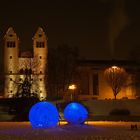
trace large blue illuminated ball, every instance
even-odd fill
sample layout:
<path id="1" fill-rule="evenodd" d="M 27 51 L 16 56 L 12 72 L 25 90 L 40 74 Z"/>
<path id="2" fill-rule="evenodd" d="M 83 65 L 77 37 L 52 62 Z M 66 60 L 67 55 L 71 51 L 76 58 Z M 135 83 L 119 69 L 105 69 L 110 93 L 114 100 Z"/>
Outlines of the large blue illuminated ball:
<path id="1" fill-rule="evenodd" d="M 85 107 L 81 104 L 74 102 L 69 104 L 68 104 L 64 110 L 64 117 L 69 123 L 74 124 L 80 124 L 84 123 L 88 116 L 88 112 Z"/>
<path id="2" fill-rule="evenodd" d="M 59 114 L 56 107 L 51 103 L 47 102 L 39 102 L 37 103 L 31 107 L 30 111 L 29 112 L 29 120 L 33 128 L 49 128 L 57 126 L 57 124 L 59 120 Z"/>

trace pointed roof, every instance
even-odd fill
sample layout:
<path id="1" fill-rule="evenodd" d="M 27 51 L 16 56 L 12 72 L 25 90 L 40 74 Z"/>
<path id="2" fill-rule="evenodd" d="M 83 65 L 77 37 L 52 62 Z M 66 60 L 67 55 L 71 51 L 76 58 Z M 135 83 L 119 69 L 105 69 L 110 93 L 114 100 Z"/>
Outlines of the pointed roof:
<path id="1" fill-rule="evenodd" d="M 38 26 L 37 33 L 40 33 L 38 34 L 44 33 L 43 28 L 39 27 Z"/>
<path id="2" fill-rule="evenodd" d="M 17 35 L 14 30 L 13 27 L 9 27 L 8 30 L 7 30 L 5 35 L 4 38 L 7 38 L 8 36 L 11 37 L 17 37 Z"/>
<path id="3" fill-rule="evenodd" d="M 6 33 L 7 34 L 12 33 L 10 34 L 15 33 L 13 27 L 9 27 Z"/>
<path id="4" fill-rule="evenodd" d="M 42 27 L 38 27 L 38 28 L 33 38 L 33 39 L 40 38 L 45 38 L 46 40 L 46 35 Z"/>

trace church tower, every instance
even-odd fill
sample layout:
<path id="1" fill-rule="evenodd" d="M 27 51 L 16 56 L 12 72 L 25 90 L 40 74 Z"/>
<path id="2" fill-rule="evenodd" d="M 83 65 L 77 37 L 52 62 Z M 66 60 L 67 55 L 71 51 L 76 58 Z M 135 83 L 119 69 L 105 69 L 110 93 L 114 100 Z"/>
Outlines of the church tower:
<path id="1" fill-rule="evenodd" d="M 47 56 L 48 52 L 47 43 L 47 38 L 42 28 L 40 27 L 39 27 L 36 32 L 33 38 L 33 46 L 34 56 L 33 60 L 34 59 L 33 61 L 36 63 L 38 63 L 36 67 L 34 69 L 36 70 L 33 70 L 36 75 L 38 75 L 37 79 L 38 77 L 37 81 L 36 79 L 39 90 L 38 93 L 39 91 L 40 98 L 45 98 L 47 95 L 45 85 L 45 78 L 46 72 Z M 35 85 L 36 87 L 36 84 Z"/>
<path id="2" fill-rule="evenodd" d="M 15 32 L 14 31 L 12 27 L 10 27 L 7 31 L 4 37 L 4 64 L 5 80 L 5 97 L 10 97 L 10 96 L 12 97 L 13 96 L 13 92 L 14 88 L 12 85 L 13 85 L 13 81 L 14 81 L 16 77 L 15 76 L 18 72 L 18 64 L 19 48 L 19 39 Z"/>

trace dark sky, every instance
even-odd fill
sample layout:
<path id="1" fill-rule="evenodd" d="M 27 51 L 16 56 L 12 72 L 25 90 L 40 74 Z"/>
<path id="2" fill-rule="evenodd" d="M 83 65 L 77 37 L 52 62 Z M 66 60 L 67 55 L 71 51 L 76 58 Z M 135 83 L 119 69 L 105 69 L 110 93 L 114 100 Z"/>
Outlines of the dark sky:
<path id="1" fill-rule="evenodd" d="M 2 46 L 2 40 L 5 33 L 7 29 L 11 26 L 14 28 L 20 39 L 22 49 L 27 49 L 32 47 L 32 38 L 39 25 L 40 26 L 43 27 L 48 37 L 48 43 L 49 47 L 55 47 L 62 44 L 66 44 L 71 46 L 75 46 L 79 47 L 81 57 L 89 59 L 108 59 L 113 58 L 124 59 L 131 58 L 133 59 L 140 55 L 140 1 L 138 0 L 97 0 L 81 1 L 77 0 L 73 1 L 49 0 L 27 0 L 12 0 L 10 1 L 6 0 L 0 2 L 0 36 L 1 48 Z"/>

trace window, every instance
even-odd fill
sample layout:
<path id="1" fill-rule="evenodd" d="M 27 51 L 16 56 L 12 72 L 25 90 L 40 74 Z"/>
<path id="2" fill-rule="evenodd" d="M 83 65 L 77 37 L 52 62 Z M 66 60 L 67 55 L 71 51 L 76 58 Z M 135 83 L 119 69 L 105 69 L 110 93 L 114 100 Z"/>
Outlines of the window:
<path id="1" fill-rule="evenodd" d="M 19 81 L 22 81 L 22 78 L 19 78 Z"/>
<path id="2" fill-rule="evenodd" d="M 14 41 L 8 41 L 7 43 L 7 47 L 10 48 L 14 48 L 16 46 Z"/>
<path id="3" fill-rule="evenodd" d="M 42 74 L 42 71 L 40 71 L 40 74 Z"/>
<path id="4" fill-rule="evenodd" d="M 39 34 L 39 37 L 42 37 L 42 34 Z"/>
<path id="5" fill-rule="evenodd" d="M 12 78 L 10 78 L 10 81 L 12 81 Z"/>
<path id="6" fill-rule="evenodd" d="M 12 56 L 10 56 L 10 59 L 12 59 Z"/>
<path id="7" fill-rule="evenodd" d="M 9 72 L 12 73 L 12 71 Z"/>
<path id="8" fill-rule="evenodd" d="M 13 34 L 10 34 L 9 37 L 13 37 Z"/>
<path id="9" fill-rule="evenodd" d="M 42 79 L 39 80 L 42 81 Z"/>
<path id="10" fill-rule="evenodd" d="M 42 59 L 42 56 L 38 57 L 41 59 Z"/>
<path id="11" fill-rule="evenodd" d="M 14 91 L 11 90 L 10 92 L 12 93 Z"/>
<path id="12" fill-rule="evenodd" d="M 44 42 L 36 42 L 36 47 L 39 48 L 44 48 Z"/>
<path id="13" fill-rule="evenodd" d="M 98 77 L 98 73 L 94 73 L 93 76 L 93 95 L 99 95 L 99 85 L 98 81 L 99 81 Z"/>

